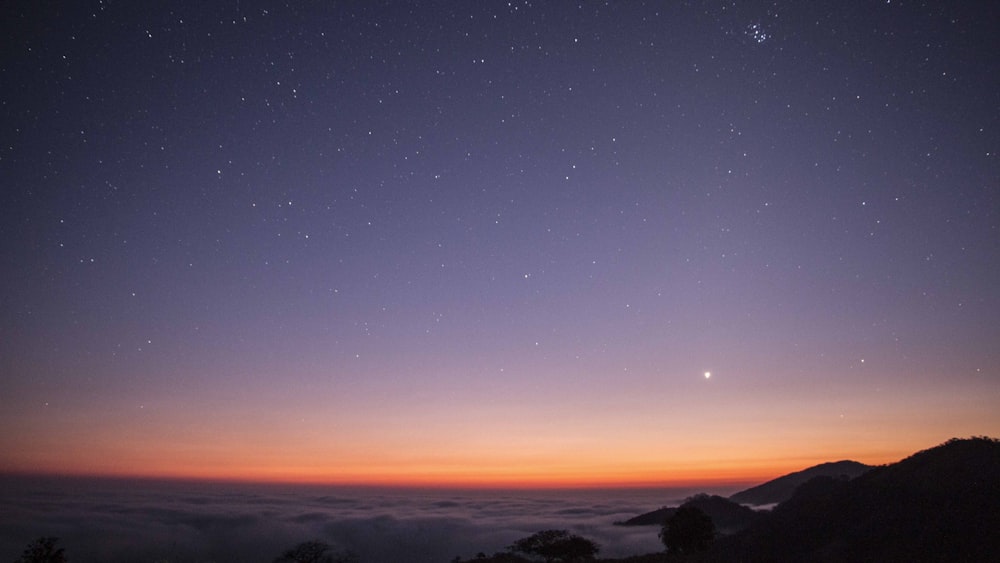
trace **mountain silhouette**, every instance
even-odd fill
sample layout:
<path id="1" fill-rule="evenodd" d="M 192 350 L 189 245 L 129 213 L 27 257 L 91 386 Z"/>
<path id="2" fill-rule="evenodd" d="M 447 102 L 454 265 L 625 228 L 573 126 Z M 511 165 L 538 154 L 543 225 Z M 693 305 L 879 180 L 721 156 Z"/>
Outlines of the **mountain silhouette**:
<path id="1" fill-rule="evenodd" d="M 854 461 L 845 460 L 820 464 L 803 470 L 782 476 L 762 484 L 731 495 L 729 499 L 740 504 L 761 505 L 775 504 L 789 500 L 797 487 L 815 477 L 823 476 L 841 478 L 839 477 L 853 478 L 865 473 L 874 467 Z"/>
<path id="2" fill-rule="evenodd" d="M 684 504 L 692 504 L 710 516 L 720 532 L 724 534 L 731 533 L 743 528 L 754 519 L 756 512 L 742 505 L 765 505 L 779 503 L 791 497 L 796 487 L 817 476 L 845 477 L 852 478 L 864 473 L 874 467 L 854 461 L 840 461 L 820 464 L 803 470 L 782 476 L 762 484 L 731 495 L 728 499 L 715 495 L 700 494 L 686 500 Z M 665 507 L 642 514 L 620 522 L 615 525 L 630 526 L 661 525 L 676 512 L 679 507 Z"/>
<path id="3" fill-rule="evenodd" d="M 897 463 L 874 468 L 855 478 L 817 477 L 801 485 L 790 498 L 765 514 L 744 531 L 716 542 L 710 561 L 764 561 L 775 562 L 810 561 L 828 562 L 867 561 L 1000 561 L 1000 440 L 979 437 L 967 439 L 954 439 L 937 447 L 917 453 Z"/>

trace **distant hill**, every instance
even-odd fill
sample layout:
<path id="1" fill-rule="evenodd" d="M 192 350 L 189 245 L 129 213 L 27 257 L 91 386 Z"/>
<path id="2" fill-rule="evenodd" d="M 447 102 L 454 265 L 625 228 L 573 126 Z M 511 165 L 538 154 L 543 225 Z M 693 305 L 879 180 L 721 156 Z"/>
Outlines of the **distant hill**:
<path id="1" fill-rule="evenodd" d="M 830 477 L 851 479 L 870 471 L 874 467 L 854 461 L 846 460 L 835 462 L 825 463 L 783 476 L 743 491 L 731 495 L 729 499 L 740 504 L 759 505 L 765 505 L 783 502 L 791 498 L 797 487 L 815 477 Z"/>
<path id="2" fill-rule="evenodd" d="M 722 497 L 714 495 L 700 494 L 686 500 L 681 506 L 695 506 L 711 517 L 717 531 L 721 534 L 729 534 L 734 533 L 745 528 L 759 516 L 758 512 Z M 616 525 L 629 526 L 661 525 L 681 507 L 666 507 L 639 515 L 623 522 L 617 522 Z"/>
<path id="3" fill-rule="evenodd" d="M 841 461 L 821 464 L 783 476 L 746 490 L 731 495 L 728 499 L 714 495 L 700 494 L 686 500 L 684 504 L 693 504 L 710 516 L 718 529 L 724 533 L 730 533 L 736 529 L 742 529 L 753 517 L 754 511 L 742 505 L 763 505 L 779 503 L 791 497 L 796 487 L 817 476 L 831 476 L 853 478 L 868 471 L 873 467 L 853 461 Z M 615 524 L 625 526 L 662 525 L 664 521 L 675 513 L 678 507 L 663 507 Z"/>
<path id="4" fill-rule="evenodd" d="M 1000 455 L 1000 441 L 989 438 L 954 439 L 890 465 L 877 467 L 853 479 L 817 477 L 801 485 L 792 497 L 761 517 L 743 532 L 717 541 L 708 561 L 761 561 L 784 562 L 813 561 L 836 562 L 861 561 L 1000 561 Z"/>

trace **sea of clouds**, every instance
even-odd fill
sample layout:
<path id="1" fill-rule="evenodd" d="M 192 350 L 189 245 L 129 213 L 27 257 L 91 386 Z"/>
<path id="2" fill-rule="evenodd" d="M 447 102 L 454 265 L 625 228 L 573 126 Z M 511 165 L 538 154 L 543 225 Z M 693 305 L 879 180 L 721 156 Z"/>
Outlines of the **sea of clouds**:
<path id="1" fill-rule="evenodd" d="M 0 560 L 14 561 L 30 541 L 41 536 L 56 536 L 72 562 L 270 562 L 287 549 L 307 540 L 324 541 L 338 550 L 353 550 L 363 563 L 446 563 L 458 555 L 468 559 L 480 552 L 491 554 L 541 529 L 566 529 L 600 543 L 602 556 L 623 556 L 662 550 L 655 527 L 616 527 L 612 523 L 663 506 L 677 504 L 697 489 L 630 489 L 522 491 L 366 488 L 76 479 L 4 478 L 0 480 Z"/>

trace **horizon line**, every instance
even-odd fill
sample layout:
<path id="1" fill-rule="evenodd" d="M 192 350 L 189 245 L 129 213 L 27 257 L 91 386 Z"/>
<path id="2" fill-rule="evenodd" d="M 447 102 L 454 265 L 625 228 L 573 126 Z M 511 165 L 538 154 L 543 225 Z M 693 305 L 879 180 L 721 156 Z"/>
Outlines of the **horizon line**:
<path id="1" fill-rule="evenodd" d="M 718 479 L 663 481 L 629 481 L 573 480 L 569 481 L 547 480 L 498 481 L 488 480 L 477 481 L 467 480 L 349 480 L 307 478 L 303 479 L 283 478 L 164 474 L 106 473 L 0 470 L 0 478 L 28 479 L 126 481 L 231 485 L 301 486 L 385 489 L 512 490 L 602 490 L 655 489 L 720 489 L 745 487 L 766 482 L 758 479 Z"/>

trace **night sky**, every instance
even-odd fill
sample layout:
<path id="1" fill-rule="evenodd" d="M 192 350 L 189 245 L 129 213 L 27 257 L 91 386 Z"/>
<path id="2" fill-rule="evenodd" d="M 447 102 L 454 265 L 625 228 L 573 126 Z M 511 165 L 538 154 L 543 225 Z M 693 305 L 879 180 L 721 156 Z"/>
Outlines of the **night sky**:
<path id="1" fill-rule="evenodd" d="M 834 459 L 887 463 L 955 436 L 1000 434 L 1000 13 L 991 2 L 289 2 L 15 3 L 5 6 L 0 81 L 0 471 L 448 485 L 665 484 L 751 480 Z"/>

